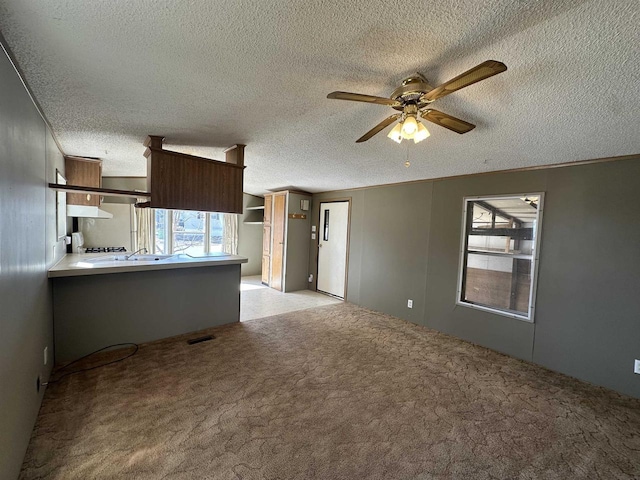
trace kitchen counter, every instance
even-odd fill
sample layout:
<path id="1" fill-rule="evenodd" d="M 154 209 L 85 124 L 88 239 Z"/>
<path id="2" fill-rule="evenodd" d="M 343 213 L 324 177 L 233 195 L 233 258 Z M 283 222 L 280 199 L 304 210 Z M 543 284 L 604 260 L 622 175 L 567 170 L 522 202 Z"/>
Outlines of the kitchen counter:
<path id="1" fill-rule="evenodd" d="M 125 258 L 121 255 L 107 254 L 69 254 L 48 271 L 53 290 L 53 307 L 56 363 L 69 362 L 106 346 L 128 342 L 142 343 L 194 332 L 220 325 L 239 322 L 241 266 L 248 259 L 234 255 L 218 254 L 197 258 L 181 255 L 149 261 L 140 260 L 134 261 L 118 260 L 114 257 Z"/>
<path id="2" fill-rule="evenodd" d="M 200 257 L 193 257 L 183 254 L 178 254 L 171 257 L 157 261 L 136 261 L 132 260 L 126 261 L 108 261 L 108 257 L 115 257 L 114 253 L 72 254 L 68 254 L 49 270 L 48 274 L 49 278 L 94 275 L 174 269 L 231 265 L 247 263 L 248 259 L 240 256 L 216 252 Z M 104 258 L 104 261 L 89 262 L 92 260 Z M 118 258 L 124 255 L 119 253 Z"/>

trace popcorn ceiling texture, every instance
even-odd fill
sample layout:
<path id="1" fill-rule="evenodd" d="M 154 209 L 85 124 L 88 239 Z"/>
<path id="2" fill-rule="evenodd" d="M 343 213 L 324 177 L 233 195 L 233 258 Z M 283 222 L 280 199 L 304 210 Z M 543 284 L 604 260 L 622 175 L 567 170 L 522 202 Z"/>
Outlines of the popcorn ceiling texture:
<path id="1" fill-rule="evenodd" d="M 67 154 L 102 157 L 105 176 L 146 175 L 142 141 L 147 134 L 165 135 L 170 148 L 221 159 L 223 149 L 235 143 L 247 143 L 245 191 L 256 194 L 284 186 L 320 191 L 640 153 L 638 85 L 640 81 L 639 34 L 640 4 L 637 0 L 581 1 L 443 0 L 354 0 L 347 2 L 296 0 L 241 0 L 230 2 L 184 1 L 70 1 L 0 0 L 0 29 Z M 392 112 L 389 107 L 327 100 L 326 93 L 342 90 L 388 96 L 403 78 L 419 70 L 434 86 L 489 58 L 505 62 L 509 71 L 436 101 L 434 107 L 478 125 L 474 131 L 462 136 L 428 123 L 432 136 L 418 145 L 395 145 L 382 134 L 363 144 L 355 144 L 356 139 Z M 411 168 L 402 166 L 408 154 Z"/>

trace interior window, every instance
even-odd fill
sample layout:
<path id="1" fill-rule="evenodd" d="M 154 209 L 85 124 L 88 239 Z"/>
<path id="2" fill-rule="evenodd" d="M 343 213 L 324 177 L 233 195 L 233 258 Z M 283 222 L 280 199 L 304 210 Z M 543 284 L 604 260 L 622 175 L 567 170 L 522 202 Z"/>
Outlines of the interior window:
<path id="1" fill-rule="evenodd" d="M 513 196 L 466 198 L 464 205 L 465 222 L 458 295 L 458 303 L 532 321 L 535 301 L 535 271 L 538 255 L 538 242 L 542 209 L 542 193 Z"/>

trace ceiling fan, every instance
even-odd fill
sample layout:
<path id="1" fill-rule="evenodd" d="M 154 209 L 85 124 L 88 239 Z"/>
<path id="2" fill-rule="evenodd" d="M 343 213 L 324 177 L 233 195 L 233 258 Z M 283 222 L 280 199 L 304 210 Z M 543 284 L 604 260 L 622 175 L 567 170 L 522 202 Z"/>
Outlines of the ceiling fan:
<path id="1" fill-rule="evenodd" d="M 389 133 L 388 137 L 399 143 L 404 139 L 413 139 L 416 144 L 431 135 L 418 119 L 418 117 L 436 124 L 460 134 L 466 133 L 474 129 L 475 125 L 431 108 L 430 104 L 438 99 L 463 88 L 507 70 L 507 66 L 500 62 L 492 60 L 488 60 L 480 64 L 435 88 L 429 85 L 425 77 L 418 73 L 403 80 L 401 86 L 395 89 L 388 98 L 338 91 L 328 94 L 326 98 L 371 103 L 390 106 L 402 113 L 397 113 L 388 117 L 358 139 L 355 143 L 360 143 L 366 141 L 396 121 L 401 120 Z"/>

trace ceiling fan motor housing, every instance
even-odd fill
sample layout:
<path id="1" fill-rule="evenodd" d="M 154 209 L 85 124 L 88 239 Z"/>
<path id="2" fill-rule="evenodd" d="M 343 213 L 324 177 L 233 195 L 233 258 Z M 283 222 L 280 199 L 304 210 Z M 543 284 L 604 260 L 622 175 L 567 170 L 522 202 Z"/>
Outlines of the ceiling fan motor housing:
<path id="1" fill-rule="evenodd" d="M 392 99 L 402 102 L 403 106 L 394 106 L 393 108 L 402 112 L 407 104 L 412 104 L 419 105 L 418 109 L 432 102 L 428 101 L 424 101 L 420 102 L 420 99 L 424 94 L 433 89 L 433 87 L 427 83 L 425 77 L 418 73 L 404 79 L 400 87 L 396 88 L 391 95 Z"/>

